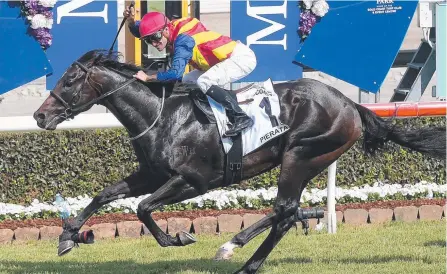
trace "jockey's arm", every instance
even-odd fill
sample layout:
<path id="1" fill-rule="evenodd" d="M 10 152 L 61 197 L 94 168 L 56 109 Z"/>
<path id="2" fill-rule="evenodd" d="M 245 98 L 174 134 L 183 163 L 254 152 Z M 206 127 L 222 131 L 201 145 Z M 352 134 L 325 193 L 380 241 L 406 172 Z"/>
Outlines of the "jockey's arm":
<path id="1" fill-rule="evenodd" d="M 129 23 L 128 26 L 130 31 L 135 37 L 140 38 L 140 34 L 139 29 L 140 21 L 138 20 L 137 19 L 133 25 L 133 23 Z"/>
<path id="2" fill-rule="evenodd" d="M 189 36 L 181 34 L 177 38 L 174 43 L 174 52 L 172 60 L 172 64 L 170 69 L 164 72 L 157 72 L 157 80 L 162 81 L 176 80 L 180 80 L 183 76 L 183 74 L 189 61 L 191 60 L 194 46 L 195 46 L 195 42 L 193 38 Z"/>

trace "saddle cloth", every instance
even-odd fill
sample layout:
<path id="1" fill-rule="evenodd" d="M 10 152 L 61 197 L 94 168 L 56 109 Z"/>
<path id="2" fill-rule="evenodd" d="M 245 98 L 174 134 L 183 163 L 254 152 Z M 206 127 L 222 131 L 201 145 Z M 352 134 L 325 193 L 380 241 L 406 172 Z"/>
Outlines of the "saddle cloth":
<path id="1" fill-rule="evenodd" d="M 236 94 L 240 107 L 254 122 L 253 126 L 242 131 L 242 156 L 244 156 L 260 147 L 267 142 L 282 135 L 290 129 L 287 125 L 283 124 L 279 121 L 280 109 L 278 95 L 274 92 L 272 80 L 269 79 L 264 82 L 254 84 L 248 89 Z M 223 106 L 207 96 L 209 103 L 214 114 L 223 145 L 225 153 L 228 153 L 233 143 L 231 137 L 223 137 L 223 135 L 229 128 L 230 122 Z"/>

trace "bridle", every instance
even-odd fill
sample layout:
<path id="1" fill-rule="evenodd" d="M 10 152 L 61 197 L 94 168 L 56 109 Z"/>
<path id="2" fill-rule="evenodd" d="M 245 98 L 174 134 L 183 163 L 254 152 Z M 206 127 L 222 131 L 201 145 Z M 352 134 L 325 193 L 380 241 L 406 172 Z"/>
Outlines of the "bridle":
<path id="1" fill-rule="evenodd" d="M 73 94 L 72 98 L 70 102 L 66 102 L 62 97 L 55 93 L 51 89 L 50 94 L 58 100 L 65 108 L 65 119 L 70 119 L 74 118 L 74 113 L 86 108 L 92 105 L 96 104 L 103 99 L 134 82 L 137 79 L 131 79 L 127 81 L 117 88 L 108 92 L 103 94 L 93 85 L 89 81 L 92 69 L 88 69 L 85 65 L 75 60 L 74 64 L 78 65 L 86 74 L 84 82 L 80 89 L 74 94 Z M 77 101 L 74 100 L 79 94 L 82 90 L 85 84 L 88 84 L 96 90 L 101 95 L 98 97 L 86 103 L 81 105 L 82 106 L 74 107 Z"/>
<path id="2" fill-rule="evenodd" d="M 100 101 L 118 91 L 138 80 L 135 78 L 129 79 L 117 88 L 102 94 L 100 90 L 96 87 L 89 81 L 93 66 L 90 68 L 88 68 L 83 64 L 75 60 L 74 64 L 80 67 L 86 74 L 84 81 L 81 87 L 71 98 L 70 102 L 66 102 L 62 97 L 55 93 L 51 89 L 50 94 L 60 102 L 65 108 L 64 113 L 60 116 L 66 120 L 73 119 L 75 113 L 100 102 Z M 75 105 L 77 101 L 75 98 L 79 98 L 79 93 L 82 91 L 85 84 L 88 84 L 96 91 L 101 95 L 88 102 L 76 107 Z M 145 134 L 151 129 L 152 129 L 160 117 L 164 106 L 165 94 L 165 86 L 162 87 L 163 93 L 162 98 L 162 102 L 159 113 L 157 117 L 151 125 L 141 133 L 133 137 L 128 137 L 131 141 L 135 140 L 141 137 Z M 126 77 L 133 77 L 126 74 L 115 69 L 111 68 L 106 68 Z M 128 132 L 130 136 L 130 132 L 128 131 Z"/>

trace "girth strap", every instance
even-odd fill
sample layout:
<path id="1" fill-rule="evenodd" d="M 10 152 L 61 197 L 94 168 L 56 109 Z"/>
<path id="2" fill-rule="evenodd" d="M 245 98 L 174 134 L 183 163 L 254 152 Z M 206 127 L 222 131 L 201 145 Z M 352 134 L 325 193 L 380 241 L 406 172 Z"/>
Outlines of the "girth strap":
<path id="1" fill-rule="evenodd" d="M 242 172 L 243 168 L 242 163 L 242 135 L 240 132 L 238 135 L 232 138 L 233 143 L 231 148 L 225 156 L 224 171 L 224 186 L 228 186 L 232 184 L 236 184 L 240 182 L 242 178 Z"/>

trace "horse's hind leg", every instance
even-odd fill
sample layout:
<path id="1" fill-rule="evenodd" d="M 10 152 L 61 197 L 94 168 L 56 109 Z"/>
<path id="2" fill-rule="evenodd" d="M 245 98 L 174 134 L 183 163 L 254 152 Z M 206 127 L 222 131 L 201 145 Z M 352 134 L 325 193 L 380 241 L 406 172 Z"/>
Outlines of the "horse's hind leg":
<path id="1" fill-rule="evenodd" d="M 272 226 L 273 219 L 276 215 L 273 211 L 261 219 L 250 226 L 241 231 L 237 234 L 229 241 L 222 245 L 218 250 L 215 256 L 214 260 L 229 260 L 233 256 L 235 248 L 241 248 L 249 242 L 254 238 Z M 299 193 L 299 197 L 300 197 L 307 183 L 303 183 L 301 189 Z M 300 204 L 300 202 L 297 203 Z"/>
<path id="2" fill-rule="evenodd" d="M 214 260 L 229 260 L 233 256 L 235 248 L 241 248 L 249 242 L 254 238 L 263 232 L 271 227 L 273 220 L 276 215 L 273 211 L 261 219 L 250 226 L 241 231 L 237 234 L 229 241 L 222 245 L 218 250 L 215 256 Z M 306 186 L 308 182 L 304 182 L 300 190 L 298 197 L 300 197 Z M 300 203 L 298 200 L 298 206 Z"/>
<path id="3" fill-rule="evenodd" d="M 321 145 L 317 146 L 296 147 L 290 150 L 284 155 L 278 187 L 277 200 L 274 209 L 276 215 L 273 221 L 270 233 L 255 253 L 246 263 L 238 273 L 255 273 L 265 260 L 269 254 L 285 234 L 293 225 L 296 221 L 293 215 L 298 208 L 301 194 L 307 183 L 340 157 L 346 151 L 352 146 L 360 135 L 359 130 L 356 130 L 345 143 L 334 149 L 333 147 L 325 149 Z M 306 159 L 300 156 L 307 151 L 307 156 L 311 151 L 314 156 L 310 159 Z M 261 227 L 254 231 L 251 239 L 261 232 Z M 265 225 L 262 229 L 265 230 Z"/>
<path id="4" fill-rule="evenodd" d="M 241 231 L 237 234 L 229 241 L 222 245 L 217 251 L 214 260 L 227 260 L 231 259 L 234 253 L 234 248 L 241 248 L 244 246 L 254 238 L 271 227 L 273 222 L 273 220 L 276 216 L 276 212 L 271 212 L 261 219 L 250 226 Z M 303 189 L 301 189 L 299 196 L 300 198 L 302 193 Z M 303 184 L 304 187 L 307 184 Z M 300 204 L 298 201 L 298 205 Z"/>
<path id="5" fill-rule="evenodd" d="M 215 256 L 214 260 L 229 260 L 233 256 L 234 252 L 234 248 L 241 248 L 247 243 L 258 235 L 266 230 L 272 226 L 273 218 L 277 215 L 272 212 L 258 221 L 252 225 L 246 228 L 237 234 L 229 241 L 222 245 L 218 250 Z"/>
<path id="6" fill-rule="evenodd" d="M 301 186 L 304 181 L 303 171 L 305 172 L 304 162 L 299 160 L 297 156 L 299 149 L 295 148 L 295 149 L 290 150 L 285 154 L 281 168 L 280 178 L 278 184 L 278 193 L 274 208 L 274 216 L 272 218 L 272 228 L 267 237 L 251 258 L 246 263 L 240 270 L 238 273 L 255 273 L 265 260 L 269 254 L 287 232 L 295 223 L 294 214 L 298 209 L 299 205 L 299 197 Z M 265 230 L 267 228 L 268 222 L 266 222 L 263 228 Z"/>

